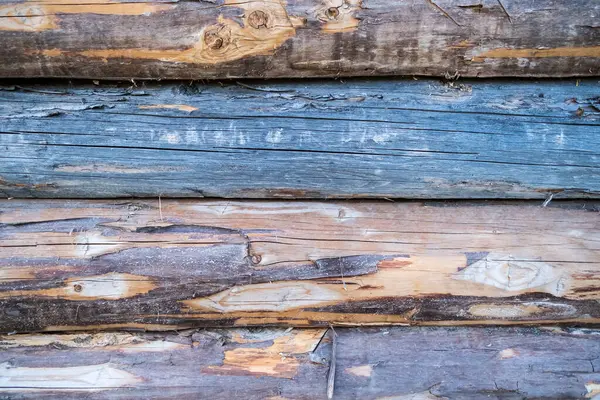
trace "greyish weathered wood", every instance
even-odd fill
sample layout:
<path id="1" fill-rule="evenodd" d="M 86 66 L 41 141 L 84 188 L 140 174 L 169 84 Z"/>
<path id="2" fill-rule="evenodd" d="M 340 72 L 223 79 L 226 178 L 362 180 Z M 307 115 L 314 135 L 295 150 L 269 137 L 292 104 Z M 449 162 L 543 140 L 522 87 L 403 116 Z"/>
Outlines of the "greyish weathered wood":
<path id="1" fill-rule="evenodd" d="M 298 202 L 163 200 L 159 201 L 123 201 L 5 200 L 0 202 L 0 328 L 3 332 L 59 331 L 90 329 L 177 329 L 189 327 L 263 325 L 316 326 L 411 324 L 415 325 L 600 324 L 600 217 L 598 203 L 551 202 L 546 208 L 540 202 L 519 204 L 482 203 Z"/>
<path id="2" fill-rule="evenodd" d="M 77 85 L 73 86 L 6 82 L 0 94 L 0 192 L 7 197 L 111 198 L 116 197 L 336 198 L 529 198 L 544 199 L 553 194 L 558 198 L 600 197 L 600 85 L 597 80 L 522 82 L 497 81 L 446 84 L 429 80 L 361 80 L 345 82 L 315 81 L 298 83 L 182 84 L 153 84 L 145 87 Z"/>
<path id="3" fill-rule="evenodd" d="M 82 2 L 73 0 L 0 0 L 0 77 L 27 77 L 197 79 L 243 77 L 291 77 L 401 75 L 418 75 L 487 77 L 494 76 L 590 76 L 600 74 L 600 3 L 596 0 L 429 0 L 401 1 L 379 0 L 215 0 L 193 1 L 163 0 L 94 0 Z"/>
<path id="4" fill-rule="evenodd" d="M 326 399 L 327 371 L 332 351 L 331 334 L 324 329 L 291 330 L 271 329 L 247 330 L 230 330 L 186 331 L 175 333 L 96 333 L 17 335 L 0 337 L 0 397 L 12 399 L 224 399 L 275 400 Z M 546 399 L 576 400 L 597 398 L 600 393 L 600 332 L 586 329 L 480 328 L 419 328 L 339 329 L 337 333 L 336 371 L 333 399 L 354 400 Z"/>

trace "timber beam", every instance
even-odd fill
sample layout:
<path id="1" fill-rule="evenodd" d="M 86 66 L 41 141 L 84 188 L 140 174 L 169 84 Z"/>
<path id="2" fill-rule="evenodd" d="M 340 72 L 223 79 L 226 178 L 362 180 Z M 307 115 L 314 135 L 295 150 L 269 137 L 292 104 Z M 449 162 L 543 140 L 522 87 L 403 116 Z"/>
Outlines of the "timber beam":
<path id="1" fill-rule="evenodd" d="M 545 207 L 538 203 L 484 203 L 292 202 L 157 200 L 149 201 L 49 201 L 7 200 L 0 202 L 0 326 L 3 332 L 55 331 L 116 328 L 159 330 L 204 327 L 288 325 L 292 326 L 423 325 L 600 324 L 600 216 L 597 203 L 552 202 Z"/>

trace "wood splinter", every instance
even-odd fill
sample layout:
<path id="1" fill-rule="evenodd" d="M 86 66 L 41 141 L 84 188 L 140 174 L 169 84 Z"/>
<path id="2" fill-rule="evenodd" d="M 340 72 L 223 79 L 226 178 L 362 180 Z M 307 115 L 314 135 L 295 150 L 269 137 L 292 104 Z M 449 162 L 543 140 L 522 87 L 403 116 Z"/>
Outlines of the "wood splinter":
<path id="1" fill-rule="evenodd" d="M 327 399 L 333 399 L 335 381 L 336 365 L 337 338 L 337 334 L 333 327 L 334 326 L 330 326 L 332 333 L 332 347 L 330 363 L 327 380 Z"/>

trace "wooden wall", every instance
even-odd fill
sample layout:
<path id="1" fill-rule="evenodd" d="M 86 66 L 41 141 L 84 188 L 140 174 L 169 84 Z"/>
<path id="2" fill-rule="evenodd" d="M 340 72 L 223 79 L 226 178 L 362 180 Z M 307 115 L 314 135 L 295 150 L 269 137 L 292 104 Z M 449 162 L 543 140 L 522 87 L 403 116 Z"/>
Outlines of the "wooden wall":
<path id="1" fill-rule="evenodd" d="M 425 0 L 419 1 L 335 0 L 0 0 L 0 259 L 0 397 L 10 399 L 345 399 L 390 400 L 511 399 L 600 399 L 600 292 L 600 3 L 596 0 Z M 336 80 L 245 80 L 240 78 L 325 78 Z M 26 78 L 69 78 L 52 81 Z"/>

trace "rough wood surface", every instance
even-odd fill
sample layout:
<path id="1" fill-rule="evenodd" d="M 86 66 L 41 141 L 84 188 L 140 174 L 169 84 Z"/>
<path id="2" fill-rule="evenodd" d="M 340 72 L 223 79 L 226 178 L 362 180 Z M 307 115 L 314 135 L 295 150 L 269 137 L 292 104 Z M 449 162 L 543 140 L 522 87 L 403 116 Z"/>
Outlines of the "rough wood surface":
<path id="1" fill-rule="evenodd" d="M 263 325 L 323 326 L 336 325 L 424 324 L 450 325 L 497 324 L 600 323 L 600 217 L 598 203 L 516 204 L 480 203 L 301 202 L 157 201 L 1 201 L 0 206 L 0 329 L 5 332 L 119 328 L 174 329 L 185 327 Z"/>
<path id="2" fill-rule="evenodd" d="M 422 198 L 561 198 L 600 197 L 600 85 L 597 80 L 524 82 L 507 81 L 448 83 L 426 80 L 354 80 L 344 83 L 329 81 L 285 83 L 150 85 L 146 87 L 112 86 L 6 83 L 0 95 L 0 194 L 10 197 L 108 198 L 113 197 L 341 198 L 353 197 Z"/>
<path id="3" fill-rule="evenodd" d="M 186 331 L 166 334 L 122 333 L 101 333 L 16 335 L 0 337 L 0 396 L 11 399 L 238 399 L 326 399 L 327 372 L 331 355 L 331 333 L 323 329 L 291 330 L 251 330 Z M 598 331 L 581 329 L 491 328 L 371 328 L 367 329 L 338 329 L 334 399 L 359 400 L 540 399 L 597 399 L 600 393 L 600 335 Z"/>
<path id="4" fill-rule="evenodd" d="M 92 0 L 84 2 L 73 0 L 1 0 L 0 8 L 0 77 L 43 77 L 191 79 L 245 77 L 304 77 L 362 75 L 418 75 L 487 77 L 492 76 L 590 76 L 600 74 L 600 3 L 596 0 L 438 0 L 400 1 L 378 0 L 252 0 L 248 1 L 228 0 L 181 1 L 173 0 Z"/>

